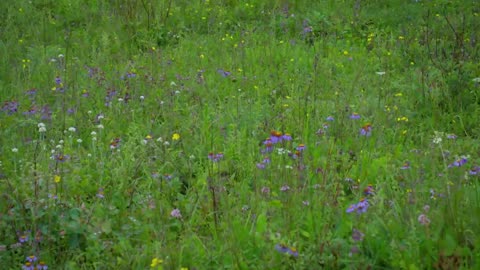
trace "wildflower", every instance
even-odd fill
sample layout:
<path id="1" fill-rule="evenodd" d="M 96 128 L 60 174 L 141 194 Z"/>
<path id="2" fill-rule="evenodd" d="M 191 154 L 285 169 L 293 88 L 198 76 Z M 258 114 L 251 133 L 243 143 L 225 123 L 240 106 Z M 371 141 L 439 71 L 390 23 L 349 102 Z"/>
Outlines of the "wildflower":
<path id="1" fill-rule="evenodd" d="M 265 145 L 265 149 L 261 151 L 263 152 L 261 153 L 269 153 L 273 151 L 273 143 L 271 139 L 269 138 L 268 138 L 262 143 Z"/>
<path id="2" fill-rule="evenodd" d="M 359 114 L 354 112 L 350 117 L 350 119 L 360 119 L 361 117 Z"/>
<path id="3" fill-rule="evenodd" d="M 111 143 L 110 144 L 110 149 L 115 150 L 113 149 L 117 149 L 120 145 L 121 139 L 117 137 L 118 138 L 113 139 Z"/>
<path id="4" fill-rule="evenodd" d="M 97 193 L 96 196 L 98 198 L 103 199 L 104 197 L 104 190 L 103 188 L 99 188 Z"/>
<path id="5" fill-rule="evenodd" d="M 6 111 L 8 115 L 10 115 L 17 112 L 18 111 L 18 107 L 19 105 L 17 101 L 7 101 L 6 103 L 5 101 L 3 108 L 2 106 L 2 111 Z"/>
<path id="6" fill-rule="evenodd" d="M 181 219 L 182 217 L 180 210 L 176 208 L 177 209 L 174 209 L 171 211 L 170 216 L 174 218 Z"/>
<path id="7" fill-rule="evenodd" d="M 47 270 L 48 268 L 48 266 L 44 263 L 46 262 L 40 261 L 38 265 L 37 266 L 37 270 Z"/>
<path id="8" fill-rule="evenodd" d="M 410 168 L 410 162 L 408 161 L 406 161 L 402 166 L 400 169 L 405 170 Z"/>
<path id="9" fill-rule="evenodd" d="M 299 144 L 296 148 L 296 150 L 301 152 L 305 149 L 305 145 L 303 144 Z"/>
<path id="10" fill-rule="evenodd" d="M 364 237 L 364 234 L 360 231 L 354 228 L 352 232 L 352 239 L 357 242 L 363 241 Z"/>
<path id="11" fill-rule="evenodd" d="M 275 249 L 281 253 L 287 254 L 292 256 L 297 257 L 298 255 L 298 250 L 297 252 L 296 248 L 285 246 L 287 245 L 281 244 L 277 244 L 275 247 Z"/>
<path id="12" fill-rule="evenodd" d="M 271 131 L 270 139 L 272 144 L 276 144 L 282 142 L 283 138 L 282 137 L 282 133 L 277 131 Z"/>
<path id="13" fill-rule="evenodd" d="M 261 193 L 268 195 L 270 192 L 270 188 L 269 187 L 265 187 L 265 186 L 261 188 Z"/>
<path id="14" fill-rule="evenodd" d="M 360 135 L 365 136 L 371 136 L 371 132 L 372 128 L 371 124 L 367 124 L 363 126 L 360 130 Z"/>
<path id="15" fill-rule="evenodd" d="M 54 178 L 54 182 L 56 183 L 60 183 L 61 181 L 61 176 L 57 175 L 55 175 Z"/>
<path id="16" fill-rule="evenodd" d="M 224 69 L 217 69 L 217 71 L 221 76 L 225 78 L 231 75 L 231 72 L 223 70 Z"/>
<path id="17" fill-rule="evenodd" d="M 30 262 L 26 262 L 22 267 L 23 270 L 33 270 L 35 269 L 32 263 Z"/>
<path id="18" fill-rule="evenodd" d="M 469 172 L 470 175 L 480 175 L 480 166 L 476 166 L 472 168 Z"/>
<path id="19" fill-rule="evenodd" d="M 449 165 L 448 166 L 449 168 L 454 167 L 460 167 L 464 165 L 468 161 L 466 157 L 462 156 L 462 157 L 458 159 Z"/>
<path id="20" fill-rule="evenodd" d="M 223 158 L 224 156 L 224 154 L 220 152 L 215 154 L 211 152 L 208 155 L 208 157 L 211 161 L 216 162 L 217 162 Z"/>
<path id="21" fill-rule="evenodd" d="M 291 141 L 292 139 L 291 135 L 288 133 L 284 133 L 286 134 L 282 135 L 282 139 L 285 141 Z"/>
<path id="22" fill-rule="evenodd" d="M 14 153 L 18 153 L 18 148 L 13 148 L 10 150 Z"/>
<path id="23" fill-rule="evenodd" d="M 379 71 L 374 73 L 378 74 L 376 75 L 382 76 L 386 74 L 386 72 L 384 71 Z"/>
<path id="24" fill-rule="evenodd" d="M 163 260 L 157 258 L 153 258 L 155 259 L 152 259 L 151 265 L 150 265 L 152 268 L 160 265 L 163 263 Z"/>
<path id="25" fill-rule="evenodd" d="M 283 185 L 280 189 L 280 191 L 284 192 L 288 192 L 286 191 L 290 190 L 290 187 L 287 185 Z"/>
<path id="26" fill-rule="evenodd" d="M 307 200 L 303 200 L 305 201 L 302 201 L 302 204 L 305 206 L 309 206 L 310 204 L 311 203 Z"/>
<path id="27" fill-rule="evenodd" d="M 418 218 L 418 222 L 422 225 L 427 226 L 430 224 L 430 219 L 424 214 L 420 214 Z"/>
<path id="28" fill-rule="evenodd" d="M 266 166 L 265 163 L 257 163 L 256 166 L 258 169 L 265 169 Z"/>
<path id="29" fill-rule="evenodd" d="M 447 139 L 449 139 L 453 140 L 457 138 L 457 135 L 453 134 L 448 134 L 447 137 Z"/>
<path id="30" fill-rule="evenodd" d="M 172 136 L 172 140 L 175 141 L 179 140 L 180 138 L 180 134 L 176 133 L 175 132 Z"/>
<path id="31" fill-rule="evenodd" d="M 369 206 L 368 200 L 362 198 L 357 204 L 353 204 L 349 206 L 349 208 L 345 211 L 348 213 L 354 212 L 355 211 L 359 214 L 364 213 L 366 212 Z"/>
<path id="32" fill-rule="evenodd" d="M 24 243 L 28 242 L 29 238 L 28 235 L 24 234 L 20 236 L 19 239 L 19 243 Z"/>
<path id="33" fill-rule="evenodd" d="M 328 116 L 326 119 L 326 121 L 334 121 L 334 117 L 332 116 Z"/>
<path id="34" fill-rule="evenodd" d="M 68 160 L 70 157 L 69 155 L 65 155 L 61 153 L 60 153 L 56 155 L 55 154 L 54 159 L 58 162 L 62 162 L 62 163 Z"/>
<path id="35" fill-rule="evenodd" d="M 372 195 L 374 194 L 374 190 L 373 186 L 369 184 L 364 190 L 364 195 L 367 196 Z"/>
<path id="36" fill-rule="evenodd" d="M 72 132 L 76 132 L 76 128 L 74 127 L 70 127 L 69 126 L 68 131 Z"/>

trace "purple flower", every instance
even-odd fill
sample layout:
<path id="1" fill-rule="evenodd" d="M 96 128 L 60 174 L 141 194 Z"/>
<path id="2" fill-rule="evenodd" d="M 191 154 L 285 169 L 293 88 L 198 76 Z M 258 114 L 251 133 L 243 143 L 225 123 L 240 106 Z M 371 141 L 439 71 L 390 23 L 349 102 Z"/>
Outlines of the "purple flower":
<path id="1" fill-rule="evenodd" d="M 282 139 L 286 141 L 291 141 L 292 139 L 291 135 L 287 133 L 286 132 L 283 136 L 282 134 Z"/>
<path id="2" fill-rule="evenodd" d="M 58 75 L 55 79 L 55 83 L 58 85 L 62 84 L 62 81 L 60 77 Z"/>
<path id="3" fill-rule="evenodd" d="M 47 270 L 48 268 L 48 266 L 44 263 L 46 262 L 40 261 L 38 265 L 37 266 L 37 270 Z"/>
<path id="4" fill-rule="evenodd" d="M 217 69 L 217 71 L 221 76 L 225 78 L 231 75 L 231 72 L 223 70 L 224 69 Z"/>
<path id="5" fill-rule="evenodd" d="M 296 248 L 285 246 L 287 245 L 281 244 L 277 244 L 276 246 L 275 244 L 275 248 L 278 252 L 291 255 L 292 256 L 297 257 L 298 255 L 298 250 L 297 252 Z"/>
<path id="6" fill-rule="evenodd" d="M 301 152 L 302 151 L 305 149 L 305 145 L 303 144 L 299 144 L 296 148 L 296 150 Z"/>
<path id="7" fill-rule="evenodd" d="M 348 209 L 345 211 L 348 213 L 355 212 L 355 211 L 359 214 L 364 213 L 366 212 L 369 206 L 368 200 L 364 199 L 361 199 L 358 203 L 350 205 Z"/>
<path id="8" fill-rule="evenodd" d="M 273 150 L 273 144 L 270 138 L 268 138 L 262 143 L 265 145 L 265 149 L 262 150 L 262 152 L 263 154 L 272 152 Z"/>
<path id="9" fill-rule="evenodd" d="M 170 216 L 174 218 L 181 219 L 182 217 L 180 210 L 177 208 L 176 208 L 172 210 L 170 214 Z"/>
<path id="10" fill-rule="evenodd" d="M 33 96 L 37 93 L 37 89 L 33 88 L 33 89 L 28 90 L 24 93 L 29 96 Z"/>
<path id="11" fill-rule="evenodd" d="M 283 138 L 282 133 L 274 130 L 275 131 L 271 131 L 271 133 L 270 137 L 269 137 L 272 143 L 272 144 L 276 144 L 282 142 Z"/>
<path id="12" fill-rule="evenodd" d="M 62 162 L 62 163 L 68 160 L 70 157 L 69 155 L 65 155 L 61 153 L 60 153 L 56 155 L 55 154 L 54 159 L 58 162 Z"/>
<path id="13" fill-rule="evenodd" d="M 29 239 L 28 235 L 24 234 L 22 235 L 20 235 L 19 239 L 19 243 L 26 243 Z"/>
<path id="14" fill-rule="evenodd" d="M 2 111 L 5 111 L 10 115 L 17 112 L 18 111 L 18 107 L 19 105 L 17 101 L 8 101 L 6 102 L 5 102 L 2 108 Z"/>
<path id="15" fill-rule="evenodd" d="M 352 239 L 357 242 L 362 241 L 363 241 L 364 237 L 364 234 L 360 231 L 354 228 L 352 232 Z"/>
<path id="16" fill-rule="evenodd" d="M 280 191 L 284 192 L 288 192 L 286 191 L 290 190 L 290 187 L 287 185 L 283 185 L 280 189 Z"/>
<path id="17" fill-rule="evenodd" d="M 37 257 L 33 255 L 26 257 L 26 261 L 29 262 L 31 262 L 32 263 L 37 261 Z"/>
<path id="18" fill-rule="evenodd" d="M 469 172 L 470 175 L 479 175 L 480 173 L 480 166 L 476 166 L 472 168 Z"/>
<path id="19" fill-rule="evenodd" d="M 362 117 L 357 113 L 353 113 L 350 117 L 350 119 L 359 119 Z"/>
<path id="20" fill-rule="evenodd" d="M 405 170 L 410 168 L 410 162 L 408 161 L 406 161 L 402 166 L 400 169 Z"/>
<path id="21" fill-rule="evenodd" d="M 261 193 L 266 194 L 268 195 L 270 192 L 270 188 L 269 187 L 265 187 L 265 186 L 261 188 Z"/>
<path id="22" fill-rule="evenodd" d="M 211 152 L 208 155 L 208 157 L 211 161 L 216 162 L 217 162 L 223 158 L 224 156 L 224 154 L 220 152 L 215 154 Z"/>
<path id="23" fill-rule="evenodd" d="M 427 226 L 430 224 L 430 219 L 424 214 L 420 214 L 418 218 L 418 222 L 422 225 Z"/>
<path id="24" fill-rule="evenodd" d="M 367 124 L 363 126 L 360 130 L 360 135 L 365 136 L 371 136 L 372 127 L 371 124 Z"/>
<path id="25" fill-rule="evenodd" d="M 326 119 L 326 121 L 334 121 L 334 117 L 332 116 L 328 116 Z"/>
<path id="26" fill-rule="evenodd" d="M 457 138 L 457 135 L 453 134 L 448 134 L 447 137 L 447 139 L 452 139 L 453 140 Z"/>
<path id="27" fill-rule="evenodd" d="M 256 166 L 258 169 L 265 169 L 266 166 L 265 163 L 257 163 Z"/>
<path id="28" fill-rule="evenodd" d="M 368 185 L 364 190 L 364 195 L 366 196 L 373 195 L 374 193 L 374 189 L 372 185 Z"/>
<path id="29" fill-rule="evenodd" d="M 464 165 L 468 161 L 466 157 L 461 157 L 461 158 L 453 162 L 452 164 L 448 165 L 449 168 L 454 167 L 460 167 Z"/>
<path id="30" fill-rule="evenodd" d="M 104 197 L 104 190 L 103 188 L 99 188 L 97 193 L 96 196 L 98 198 L 103 199 Z"/>

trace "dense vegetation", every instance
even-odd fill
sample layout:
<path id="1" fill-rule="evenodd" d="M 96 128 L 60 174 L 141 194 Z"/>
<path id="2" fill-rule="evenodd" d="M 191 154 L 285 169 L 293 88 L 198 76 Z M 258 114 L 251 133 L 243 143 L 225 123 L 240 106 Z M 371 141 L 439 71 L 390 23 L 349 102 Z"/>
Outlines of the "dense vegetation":
<path id="1" fill-rule="evenodd" d="M 0 257 L 2 269 L 205 269 L 471 269 L 480 268 L 480 64 L 480 5 L 479 1 L 331 0 L 326 1 L 150 0 L 9 0 L 0 2 L 0 196 Z"/>

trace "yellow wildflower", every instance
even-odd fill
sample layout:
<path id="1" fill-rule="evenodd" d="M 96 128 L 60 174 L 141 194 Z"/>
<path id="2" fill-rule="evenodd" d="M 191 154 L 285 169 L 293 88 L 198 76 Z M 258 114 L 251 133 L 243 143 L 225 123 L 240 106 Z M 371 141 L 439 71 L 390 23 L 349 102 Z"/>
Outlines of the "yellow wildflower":
<path id="1" fill-rule="evenodd" d="M 160 265 L 163 263 L 163 260 L 157 258 L 153 258 L 155 259 L 152 259 L 151 265 L 150 265 L 152 268 Z"/>
<path id="2" fill-rule="evenodd" d="M 175 132 L 172 136 L 172 140 L 176 141 L 180 139 L 180 134 L 176 133 Z"/>
<path id="3" fill-rule="evenodd" d="M 54 181 L 55 183 L 59 183 L 61 180 L 61 176 L 57 175 L 54 176 Z"/>

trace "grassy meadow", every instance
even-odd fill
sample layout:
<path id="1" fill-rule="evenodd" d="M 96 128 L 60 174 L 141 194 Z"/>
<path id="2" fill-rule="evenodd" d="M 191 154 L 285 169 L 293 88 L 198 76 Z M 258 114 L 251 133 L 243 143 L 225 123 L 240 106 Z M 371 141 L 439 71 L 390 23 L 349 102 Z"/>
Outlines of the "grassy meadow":
<path id="1" fill-rule="evenodd" d="M 480 269 L 480 2 L 473 0 L 370 0 L 321 0 L 191 1 L 181 0 L 7 0 L 0 3 L 0 269 L 198 269 Z"/>

